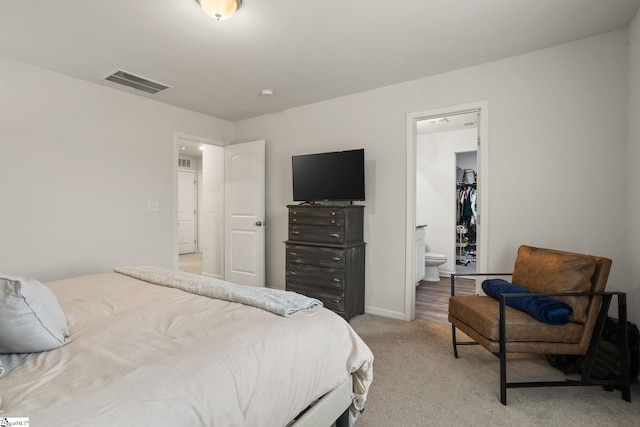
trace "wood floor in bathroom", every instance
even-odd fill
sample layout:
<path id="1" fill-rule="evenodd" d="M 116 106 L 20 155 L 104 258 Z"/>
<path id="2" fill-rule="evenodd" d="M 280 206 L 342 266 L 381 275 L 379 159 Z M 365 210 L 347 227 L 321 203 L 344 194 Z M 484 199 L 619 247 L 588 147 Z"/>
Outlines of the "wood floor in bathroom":
<path id="1" fill-rule="evenodd" d="M 445 324 L 450 324 L 447 319 L 448 313 L 448 300 L 451 294 L 450 281 L 450 277 L 441 277 L 439 282 L 431 282 L 421 281 L 416 288 L 416 310 L 415 308 L 416 319 L 420 319 Z M 456 294 L 475 294 L 475 279 L 456 278 Z"/>

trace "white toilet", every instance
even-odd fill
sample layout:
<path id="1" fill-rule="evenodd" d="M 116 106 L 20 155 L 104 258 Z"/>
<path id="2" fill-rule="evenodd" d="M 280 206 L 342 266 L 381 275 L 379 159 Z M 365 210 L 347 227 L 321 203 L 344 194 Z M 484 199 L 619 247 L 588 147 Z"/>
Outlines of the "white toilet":
<path id="1" fill-rule="evenodd" d="M 446 256 L 441 254 L 427 252 L 424 257 L 425 261 L 425 277 L 421 280 L 428 281 L 432 281 L 436 282 L 440 280 L 438 266 L 446 262 L 447 260 Z"/>

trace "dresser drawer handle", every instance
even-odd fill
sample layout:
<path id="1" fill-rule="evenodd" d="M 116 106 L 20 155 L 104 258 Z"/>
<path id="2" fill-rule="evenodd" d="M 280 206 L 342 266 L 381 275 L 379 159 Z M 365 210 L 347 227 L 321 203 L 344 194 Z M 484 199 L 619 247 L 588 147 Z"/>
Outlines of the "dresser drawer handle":
<path id="1" fill-rule="evenodd" d="M 294 235 L 299 235 L 300 233 L 300 232 L 296 230 L 292 230 L 291 233 Z"/>
<path id="2" fill-rule="evenodd" d="M 336 283 L 340 283 L 342 281 L 338 278 L 333 278 L 332 281 Z"/>
<path id="3" fill-rule="evenodd" d="M 297 222 L 297 218 L 293 218 L 292 221 L 293 222 Z"/>
<path id="4" fill-rule="evenodd" d="M 341 258 L 337 256 L 335 256 L 331 258 L 333 259 L 331 260 L 336 261 L 341 261 Z"/>
<path id="5" fill-rule="evenodd" d="M 334 211 L 332 211 L 331 214 L 332 216 L 336 216 L 336 212 Z"/>
<path id="6" fill-rule="evenodd" d="M 296 272 L 294 271 L 288 271 L 288 274 L 294 276 L 296 275 Z"/>
<path id="7" fill-rule="evenodd" d="M 330 236 L 335 238 L 339 238 L 340 236 L 340 234 L 338 233 L 331 233 Z"/>
<path id="8" fill-rule="evenodd" d="M 290 251 L 289 254 L 293 256 L 295 256 L 298 254 L 296 252 L 292 251 Z"/>
<path id="9" fill-rule="evenodd" d="M 336 224 L 336 220 L 331 219 L 333 220 L 330 221 L 330 224 L 333 224 L 331 225 Z"/>
<path id="10" fill-rule="evenodd" d="M 332 302 L 336 304 L 340 304 L 341 302 L 341 300 L 337 298 L 331 298 L 331 302 Z"/>

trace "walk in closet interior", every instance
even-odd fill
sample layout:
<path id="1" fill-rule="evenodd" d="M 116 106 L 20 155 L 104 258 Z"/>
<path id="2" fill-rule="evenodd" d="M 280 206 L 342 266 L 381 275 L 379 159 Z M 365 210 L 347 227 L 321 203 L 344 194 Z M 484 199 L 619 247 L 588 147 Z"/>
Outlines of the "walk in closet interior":
<path id="1" fill-rule="evenodd" d="M 456 272 L 475 272 L 475 263 L 476 259 L 478 214 L 477 205 L 478 194 L 477 183 L 477 151 L 456 153 L 456 232 L 455 240 L 456 252 Z"/>

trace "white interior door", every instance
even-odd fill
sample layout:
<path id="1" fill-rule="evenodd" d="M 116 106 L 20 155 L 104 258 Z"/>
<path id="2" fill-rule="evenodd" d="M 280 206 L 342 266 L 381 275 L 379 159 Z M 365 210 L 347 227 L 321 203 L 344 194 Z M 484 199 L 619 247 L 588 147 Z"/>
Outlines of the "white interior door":
<path id="1" fill-rule="evenodd" d="M 225 148 L 225 280 L 236 283 L 254 286 L 265 286 L 265 140 L 226 145 Z"/>
<path id="2" fill-rule="evenodd" d="M 196 178 L 195 171 L 191 170 L 178 170 L 178 254 L 192 253 L 196 251 L 196 229 L 197 225 L 196 218 Z"/>

